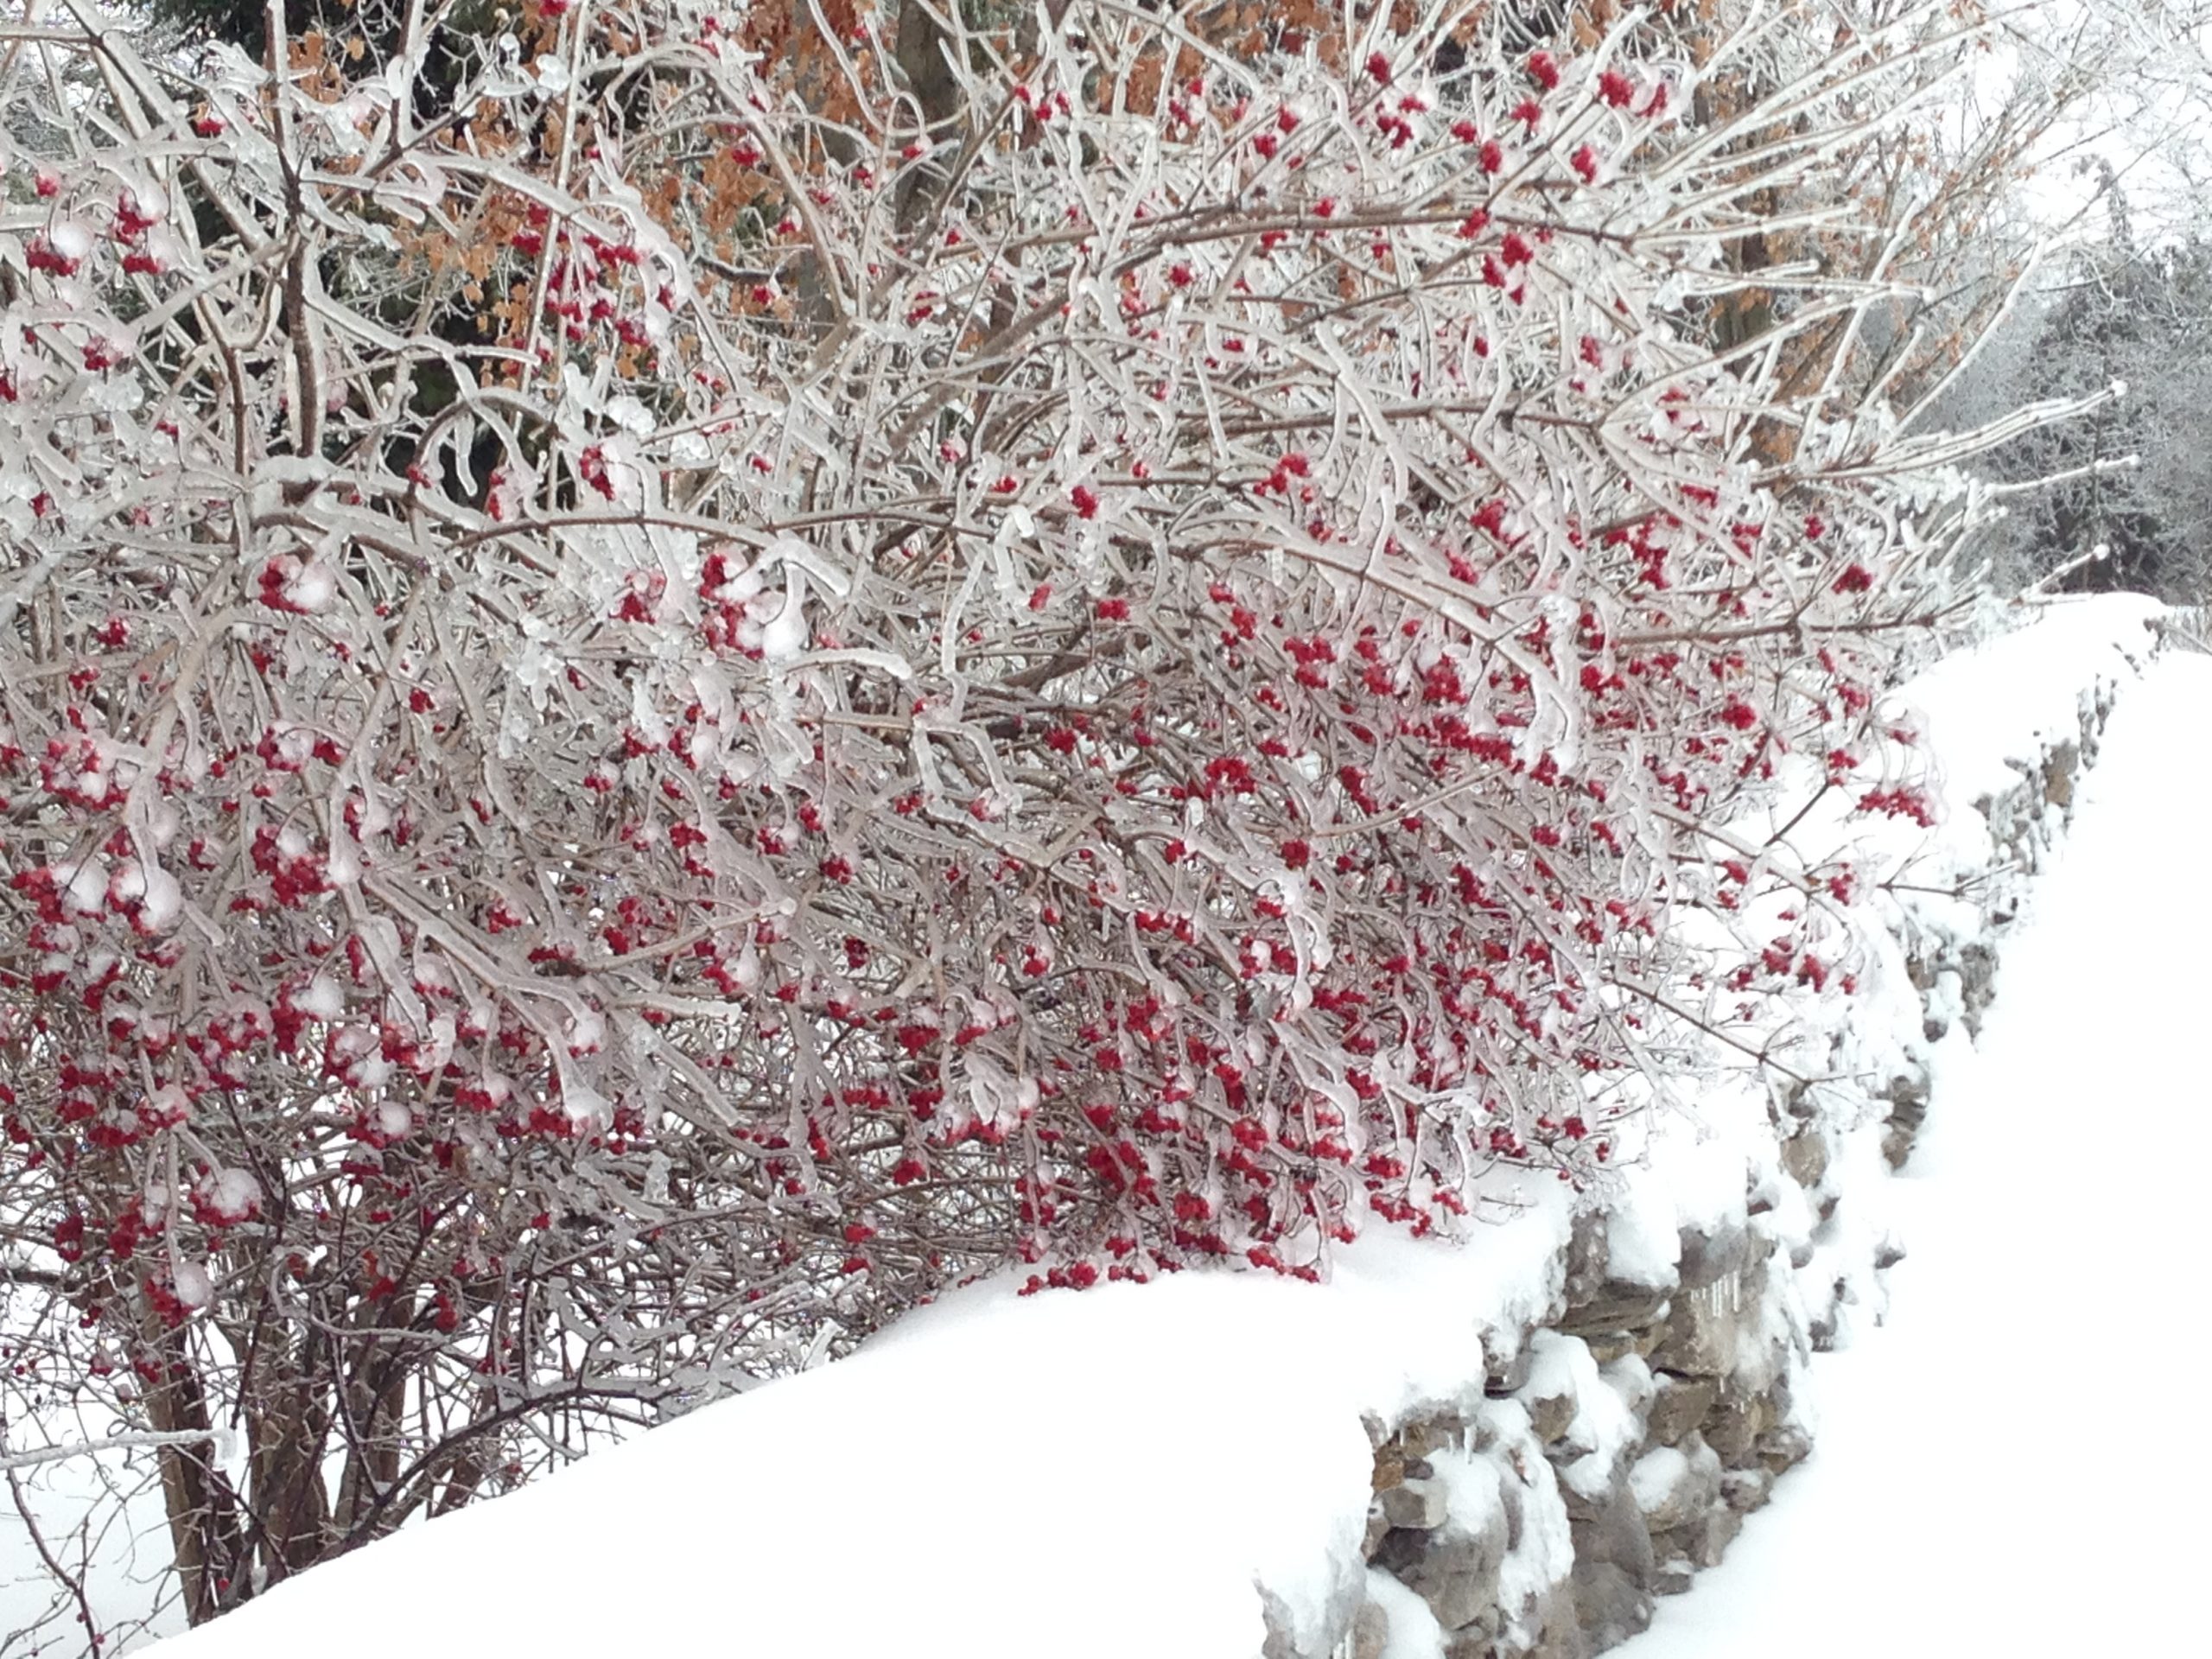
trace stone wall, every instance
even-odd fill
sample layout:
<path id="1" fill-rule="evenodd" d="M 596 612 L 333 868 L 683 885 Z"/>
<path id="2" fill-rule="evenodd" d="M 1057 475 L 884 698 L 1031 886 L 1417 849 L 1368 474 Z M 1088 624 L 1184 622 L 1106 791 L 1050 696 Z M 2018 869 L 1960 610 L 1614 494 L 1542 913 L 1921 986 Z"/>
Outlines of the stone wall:
<path id="1" fill-rule="evenodd" d="M 1902 1255 L 1877 1229 L 1849 1225 L 1849 1179 L 1842 1147 L 1855 1126 L 1873 1125 L 1889 1165 L 1903 1165 L 1929 1104 L 1925 1051 L 1958 1020 L 1974 1031 L 1992 995 L 1999 949 L 2020 893 L 2070 815 L 2077 775 L 2091 763 L 2118 686 L 2102 680 L 2082 696 L 2079 731 L 2050 741 L 2010 790 L 1971 803 L 1990 828 L 1993 867 L 1946 905 L 1899 903 L 1894 925 L 1906 973 L 1920 997 L 1923 1028 L 1895 1075 L 1867 1090 L 1774 1090 L 1770 1157 L 1752 1156 L 1741 1205 L 1678 1236 L 1674 1266 L 1658 1272 L 1648 1242 L 1621 1250 L 1618 1212 L 1590 1213 L 1575 1225 L 1547 1319 L 1522 1331 L 1485 1333 L 1488 1375 L 1459 1400 L 1368 1426 L 1375 1453 L 1363 1576 L 1351 1564 L 1325 1643 L 1306 1654 L 1279 1630 L 1267 1659 L 1369 1659 L 1440 1651 L 1449 1659 L 1581 1659 L 1621 1643 L 1649 1624 L 1656 1597 L 1688 1591 L 1812 1444 L 1798 1408 L 1808 1357 L 1834 1339 L 1843 1305 L 1880 1294 L 1881 1276 Z"/>

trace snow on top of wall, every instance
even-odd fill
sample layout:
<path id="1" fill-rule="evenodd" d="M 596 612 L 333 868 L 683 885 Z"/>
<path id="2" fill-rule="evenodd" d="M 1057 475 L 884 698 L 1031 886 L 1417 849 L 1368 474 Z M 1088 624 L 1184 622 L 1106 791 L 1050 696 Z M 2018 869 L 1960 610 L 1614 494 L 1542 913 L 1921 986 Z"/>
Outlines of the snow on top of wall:
<path id="1" fill-rule="evenodd" d="M 1573 1213 L 1569 1196 L 1532 1180 L 1516 1219 L 1477 1229 L 1471 1246 L 1439 1249 L 1380 1229 L 1338 1254 L 1332 1283 L 1318 1288 L 1262 1274 L 1187 1274 L 1152 1284 L 1021 1299 L 1001 1279 L 944 1297 L 838 1363 L 707 1408 L 493 1503 L 469 1509 L 325 1566 L 168 1644 L 170 1659 L 338 1659 L 394 1651 L 854 1655 L 957 1652 L 963 1659 L 1217 1658 L 1257 1652 L 1264 1632 L 1257 1580 L 1300 1631 L 1316 1630 L 1328 1603 L 1367 1584 L 1358 1557 L 1373 1457 L 1362 1417 L 1395 1425 L 1424 1406 L 1520 1409 L 1480 1400 L 1484 1370 L 1554 1306 Z M 2120 664 L 2155 606 L 2118 598 L 2054 607 L 2040 624 L 1939 664 L 1901 695 L 1927 713 L 1957 809 L 2017 776 L 2004 762 L 2076 720 L 2081 690 Z M 1741 1078 L 1702 1097 L 1692 1119 L 1656 1119 L 1646 1167 L 1625 1173 L 1608 1238 L 1620 1276 L 1660 1287 L 1675 1281 L 1677 1230 L 1741 1216 L 1746 1184 L 1774 1184 L 1764 1091 Z M 1581 1343 L 1545 1335 L 1534 1358 L 1544 1369 L 1593 1370 Z M 1598 1462 L 1618 1455 L 1617 1423 L 1578 1422 Z M 1585 1410 L 1612 1392 L 1580 1387 Z"/>
<path id="2" fill-rule="evenodd" d="M 1891 702 L 1922 713 L 1944 761 L 1946 793 L 1955 815 L 1981 797 L 1996 794 L 2018 783 L 2020 773 L 2010 762 L 2026 760 L 2042 736 L 2074 732 L 2079 696 L 2097 677 L 2114 677 L 2146 659 L 2152 645 L 2151 626 L 2167 612 L 2164 604 L 2141 594 L 2115 594 L 2045 603 L 2033 624 L 1948 655 L 1900 689 Z"/>
<path id="3" fill-rule="evenodd" d="M 1373 1454 L 1361 1418 L 1480 1395 L 1485 1331 L 1510 1341 L 1551 1303 L 1569 1211 L 1563 1194 L 1539 1192 L 1520 1220 L 1482 1231 L 1478 1249 L 1436 1249 L 1379 1232 L 1342 1252 L 1332 1284 L 1319 1289 L 1260 1274 L 1189 1274 L 1151 1284 L 1020 1299 L 1001 1281 L 945 1297 L 846 1360 L 707 1408 L 491 1504 L 465 1510 L 322 1567 L 169 1645 L 175 1658 L 282 1659 L 402 1652 L 794 1654 L 960 1653 L 963 1659 L 1136 1655 L 1214 1659 L 1257 1651 L 1263 1634 L 1257 1578 L 1310 1630 L 1332 1586 L 1313 1569 L 1321 1554 L 1357 1564 Z"/>

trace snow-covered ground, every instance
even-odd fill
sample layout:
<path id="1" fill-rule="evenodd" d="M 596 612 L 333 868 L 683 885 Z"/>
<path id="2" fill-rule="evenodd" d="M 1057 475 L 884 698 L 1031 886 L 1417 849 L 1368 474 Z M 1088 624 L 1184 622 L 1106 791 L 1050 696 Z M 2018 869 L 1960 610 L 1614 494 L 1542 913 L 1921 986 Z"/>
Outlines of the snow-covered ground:
<path id="1" fill-rule="evenodd" d="M 1568 1208 L 1556 1190 L 1532 1194 L 1526 1216 L 1452 1252 L 1378 1232 L 1344 1253 L 1323 1290 L 1246 1274 L 1018 1300 L 1005 1286 L 975 1287 L 914 1317 L 848 1360 L 704 1411 L 522 1492 L 337 1560 L 165 1649 L 180 1659 L 463 1651 L 880 1654 L 1243 1659 L 1262 1636 L 1255 1578 L 1276 1592 L 1279 1619 L 1311 1630 L 1330 1599 L 1355 1595 L 1372 1453 L 1360 1421 L 1459 1395 L 1554 1298 Z M 2212 931 L 2212 894 L 2186 887 L 2212 787 L 2201 778 L 2200 716 L 2212 715 L 2212 658 L 2170 661 L 2122 698 L 2072 842 L 2011 938 L 1980 1051 L 1955 1034 L 1938 1052 L 1936 1104 L 1907 1180 L 1890 1182 L 1866 1225 L 1897 1229 L 1911 1254 L 1891 1275 L 1895 1329 L 1858 1328 L 1855 1347 L 1817 1362 L 1821 1449 L 1689 1595 L 1669 1601 L 1630 1659 L 1860 1653 L 1876 1634 L 1909 1655 L 1959 1652 L 2183 1652 L 2180 1566 L 2212 1473 L 2190 1389 L 2204 1347 L 2189 1199 L 2207 1092 L 2181 1048 L 2212 978 L 2192 958 Z M 1945 664 L 1917 688 L 1951 772 L 1952 840 L 1973 831 L 1974 796 L 2008 783 L 2023 732 L 2066 730 L 2088 678 L 2118 666 L 2112 640 L 2141 635 L 2139 617 L 2121 602 L 2062 609 L 2041 627 Z M 1666 1147 L 1621 1197 L 1663 1255 L 1700 1205 L 1742 1196 L 1744 1148 L 1726 1133 Z M 1400 1659 L 1440 1652 L 1411 1595 Z M 1555 1577 L 1561 1535 L 1529 1541 L 1522 1571 Z"/>
<path id="2" fill-rule="evenodd" d="M 2002 958 L 1999 994 L 1977 1048 L 1955 1033 L 1939 1048 L 1934 1108 L 1907 1173 L 1891 1192 L 1911 1254 L 1891 1274 L 1887 1324 L 1816 1364 L 1821 1426 L 1815 1452 L 1690 1594 L 1662 1602 L 1652 1630 L 1618 1650 L 1627 1659 L 1804 1659 L 1870 1653 L 2176 1656 L 2212 1650 L 2202 1568 L 2212 1493 L 2212 1420 L 2200 1398 L 2212 1346 L 2208 1332 L 2206 1169 L 2212 1149 L 2212 1087 L 2196 1046 L 2212 1017 L 2212 884 L 2194 866 L 2212 817 L 2212 658 L 2175 654 L 2120 701 L 2075 823 Z"/>

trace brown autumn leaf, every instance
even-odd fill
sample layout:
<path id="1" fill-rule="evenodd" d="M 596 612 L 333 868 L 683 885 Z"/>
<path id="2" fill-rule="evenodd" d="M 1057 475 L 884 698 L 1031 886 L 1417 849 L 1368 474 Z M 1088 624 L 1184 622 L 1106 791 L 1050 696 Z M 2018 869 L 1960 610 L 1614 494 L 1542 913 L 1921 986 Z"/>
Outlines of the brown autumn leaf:
<path id="1" fill-rule="evenodd" d="M 1158 41 L 1148 42 L 1128 72 L 1123 95 L 1125 108 L 1134 113 L 1153 117 L 1157 111 L 1167 65 L 1166 50 Z M 1102 77 L 1099 92 L 1103 108 L 1112 95 L 1111 86 Z"/>

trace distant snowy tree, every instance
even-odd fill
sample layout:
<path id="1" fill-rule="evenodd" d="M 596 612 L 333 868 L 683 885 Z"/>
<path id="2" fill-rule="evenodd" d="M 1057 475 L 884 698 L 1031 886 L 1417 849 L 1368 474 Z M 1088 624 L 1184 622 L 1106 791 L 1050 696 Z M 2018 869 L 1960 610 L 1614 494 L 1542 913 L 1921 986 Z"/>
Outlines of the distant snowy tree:
<path id="1" fill-rule="evenodd" d="M 2212 598 L 2212 467 L 2202 439 L 2212 394 L 2212 243 L 2195 238 L 2148 247 L 2139 245 L 2127 220 L 2125 199 L 2115 185 L 2105 194 L 2113 232 L 2107 242 L 2071 252 L 2027 300 L 1986 361 L 1960 391 L 1959 416 L 1968 421 L 2001 406 L 2044 399 L 2086 398 L 2107 389 L 2125 388 L 2080 418 L 2042 427 L 1986 454 L 1976 469 L 2008 485 L 2054 480 L 2011 497 L 2009 516 L 1993 528 L 1987 545 L 2017 586 L 2048 579 L 2058 591 L 2141 590 L 2192 605 Z"/>

